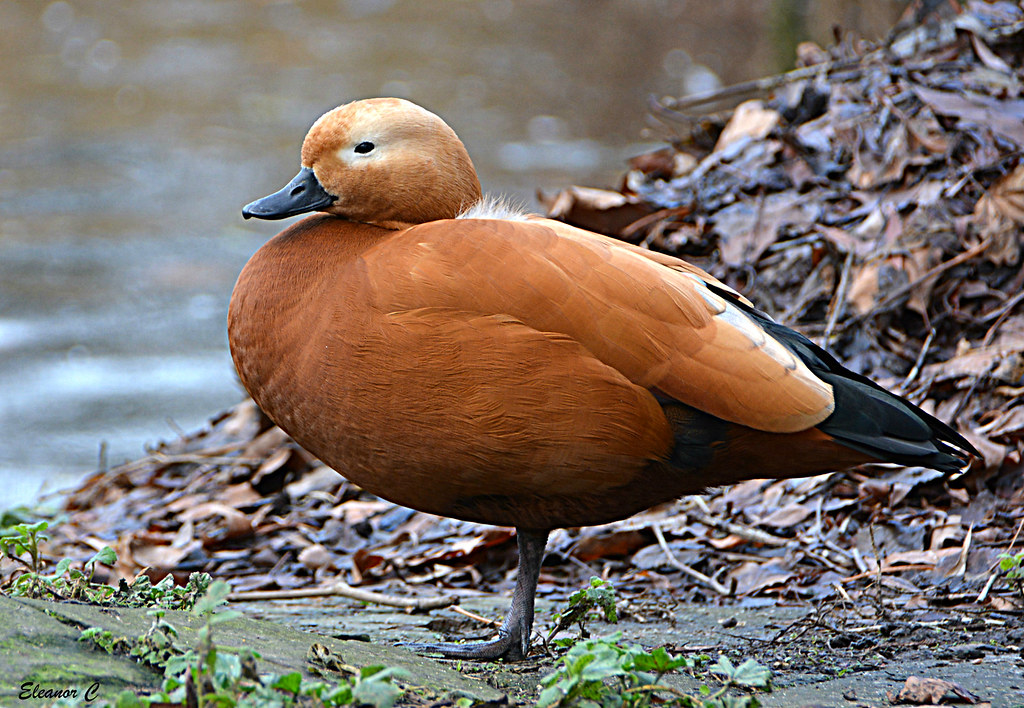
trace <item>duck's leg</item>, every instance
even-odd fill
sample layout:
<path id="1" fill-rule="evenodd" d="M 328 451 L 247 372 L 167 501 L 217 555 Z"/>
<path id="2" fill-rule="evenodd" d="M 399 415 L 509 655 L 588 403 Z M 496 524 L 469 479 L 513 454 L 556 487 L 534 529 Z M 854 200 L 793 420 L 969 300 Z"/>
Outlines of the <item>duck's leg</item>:
<path id="1" fill-rule="evenodd" d="M 441 655 L 446 658 L 480 660 L 486 661 L 502 658 L 508 661 L 517 661 L 525 658 L 529 650 L 534 613 L 535 593 L 549 531 L 538 531 L 517 529 L 519 560 L 516 585 L 514 591 L 511 606 L 498 633 L 498 639 L 488 642 L 461 644 L 439 643 L 412 643 L 405 645 L 415 651 Z"/>

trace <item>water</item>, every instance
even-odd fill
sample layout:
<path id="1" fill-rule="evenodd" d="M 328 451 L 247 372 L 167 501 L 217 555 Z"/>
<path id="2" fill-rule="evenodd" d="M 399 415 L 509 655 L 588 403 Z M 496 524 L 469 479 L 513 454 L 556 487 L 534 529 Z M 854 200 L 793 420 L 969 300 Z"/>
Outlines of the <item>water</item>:
<path id="1" fill-rule="evenodd" d="M 417 101 L 447 118 L 466 143 L 487 191 L 505 192 L 533 205 L 535 189 L 554 190 L 574 183 L 611 187 L 623 171 L 624 159 L 645 149 L 643 104 L 649 94 L 678 94 L 773 73 L 791 65 L 792 42 L 812 35 L 826 42 L 830 18 L 881 33 L 903 3 L 807 2 L 686 2 L 663 0 L 446 0 L 253 1 L 249 0 L 0 0 L 0 481 L 0 508 L 31 499 L 42 489 L 60 488 L 96 467 L 101 443 L 111 464 L 141 455 L 145 446 L 193 428 L 242 397 L 228 354 L 223 322 L 233 281 L 246 259 L 280 224 L 242 222 L 239 207 L 280 187 L 296 172 L 301 138 L 315 117 L 343 101 L 371 95 L 398 95 Z"/>

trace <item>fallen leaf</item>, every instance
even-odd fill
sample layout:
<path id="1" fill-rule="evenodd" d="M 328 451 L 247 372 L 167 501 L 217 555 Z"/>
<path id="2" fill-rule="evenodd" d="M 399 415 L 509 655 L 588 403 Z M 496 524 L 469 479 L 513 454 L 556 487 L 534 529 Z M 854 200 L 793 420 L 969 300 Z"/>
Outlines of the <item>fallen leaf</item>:
<path id="1" fill-rule="evenodd" d="M 979 702 L 980 698 L 955 682 L 941 679 L 911 676 L 906 681 L 904 686 L 897 695 L 894 702 L 938 705 L 947 694 L 952 693 L 960 699 L 974 705 Z"/>
<path id="2" fill-rule="evenodd" d="M 807 505 L 795 503 L 790 503 L 760 518 L 757 522 L 760 525 L 768 526 L 776 528 L 789 528 L 798 524 L 812 514 L 813 510 Z"/>
<path id="3" fill-rule="evenodd" d="M 765 138 L 779 123 L 781 116 L 776 110 L 766 108 L 760 100 L 750 100 L 737 106 L 731 118 L 720 135 L 712 152 L 721 152 L 743 140 L 757 141 Z"/>
<path id="4" fill-rule="evenodd" d="M 311 570 L 316 570 L 327 567 L 333 567 L 335 560 L 334 554 L 321 544 L 313 544 L 303 549 L 298 555 L 298 560 L 302 565 Z"/>
<path id="5" fill-rule="evenodd" d="M 783 560 L 773 559 L 766 562 L 747 561 L 741 564 L 727 574 L 726 580 L 736 582 L 736 594 L 745 595 L 773 586 L 782 584 L 790 580 L 794 575 L 791 568 Z"/>
<path id="6" fill-rule="evenodd" d="M 1012 141 L 1020 148 L 1024 147 L 1024 100 L 1000 100 L 970 92 L 955 93 L 933 89 L 915 84 L 909 88 L 938 114 L 956 117 L 964 122 L 989 128 L 998 134 Z"/>
<path id="7" fill-rule="evenodd" d="M 999 180 L 986 191 L 977 202 L 973 216 L 975 222 L 978 226 L 982 237 L 991 242 L 984 255 L 996 265 L 1013 265 L 1019 262 L 1021 247 L 1021 228 L 1024 224 L 1024 162 L 1010 173 Z"/>
<path id="8" fill-rule="evenodd" d="M 638 550 L 651 544 L 648 536 L 638 531 L 625 531 L 586 537 L 577 542 L 571 552 L 573 556 L 584 562 L 588 562 L 603 558 L 621 558 L 632 554 Z"/>

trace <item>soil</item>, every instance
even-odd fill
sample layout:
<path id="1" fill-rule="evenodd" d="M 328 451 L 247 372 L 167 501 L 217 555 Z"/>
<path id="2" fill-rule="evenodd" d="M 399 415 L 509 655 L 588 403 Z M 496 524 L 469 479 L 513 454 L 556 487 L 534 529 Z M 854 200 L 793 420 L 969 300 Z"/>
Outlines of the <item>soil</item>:
<path id="1" fill-rule="evenodd" d="M 662 600 L 637 600 L 622 605 L 626 616 L 614 625 L 597 619 L 586 624 L 590 636 L 604 636 L 621 631 L 623 642 L 636 642 L 647 648 L 665 646 L 672 654 L 728 656 L 737 664 L 750 657 L 771 669 L 774 691 L 757 696 L 764 706 L 891 706 L 887 692 L 897 695 L 910 676 L 952 680 L 994 707 L 1024 706 L 1024 628 L 1000 618 L 909 611 L 882 621 L 866 620 L 853 611 L 836 606 L 813 610 L 806 606 L 723 607 L 665 604 Z M 448 610 L 435 610 L 427 614 L 412 614 L 331 598 L 235 604 L 248 616 L 270 619 L 296 628 L 345 639 L 359 638 L 385 644 L 442 638 L 471 641 L 489 637 L 479 624 Z M 558 665 L 557 655 L 547 652 L 535 633 L 535 649 L 527 661 L 515 665 L 441 661 L 506 693 L 515 705 L 533 705 L 540 680 Z M 461 607 L 486 617 L 499 616 L 505 609 L 506 597 L 491 595 L 463 600 Z M 715 685 L 708 675 L 677 674 L 667 678 L 665 683 L 695 693 L 702 683 Z M 555 601 L 542 599 L 538 604 L 537 628 L 546 631 Z"/>

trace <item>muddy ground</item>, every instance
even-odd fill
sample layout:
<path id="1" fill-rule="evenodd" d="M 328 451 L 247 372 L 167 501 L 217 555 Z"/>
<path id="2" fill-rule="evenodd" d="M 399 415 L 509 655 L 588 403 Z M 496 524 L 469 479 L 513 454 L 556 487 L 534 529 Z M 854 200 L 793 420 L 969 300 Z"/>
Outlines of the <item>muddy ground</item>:
<path id="1" fill-rule="evenodd" d="M 643 599 L 623 605 L 626 615 L 615 624 L 594 620 L 586 626 L 594 637 L 621 631 L 624 642 L 636 642 L 646 647 L 666 646 L 670 652 L 690 656 L 706 654 L 714 659 L 723 652 L 737 663 L 751 657 L 771 669 L 774 691 L 758 695 L 764 706 L 891 706 L 887 693 L 897 695 L 910 675 L 953 681 L 994 707 L 1024 706 L 1024 629 L 990 617 L 941 614 L 933 612 L 905 613 L 880 622 L 863 620 L 853 610 L 829 606 L 816 611 L 806 606 L 769 605 L 757 608 L 678 605 Z M 450 610 L 434 610 L 427 614 L 409 614 L 337 598 L 233 604 L 248 616 L 280 621 L 294 628 L 346 639 L 361 639 L 383 644 L 444 638 L 472 640 L 489 638 L 487 628 Z M 542 643 L 535 640 L 536 649 L 527 661 L 513 665 L 442 661 L 507 693 L 511 703 L 531 706 L 536 699 L 538 682 L 557 666 L 557 655 L 545 652 Z M 507 598 L 487 596 L 465 599 L 461 607 L 487 617 L 501 616 Z M 716 685 L 705 673 L 698 678 L 678 673 L 665 682 L 694 693 L 702 683 Z M 547 631 L 554 602 L 548 598 L 538 603 L 537 629 Z"/>

